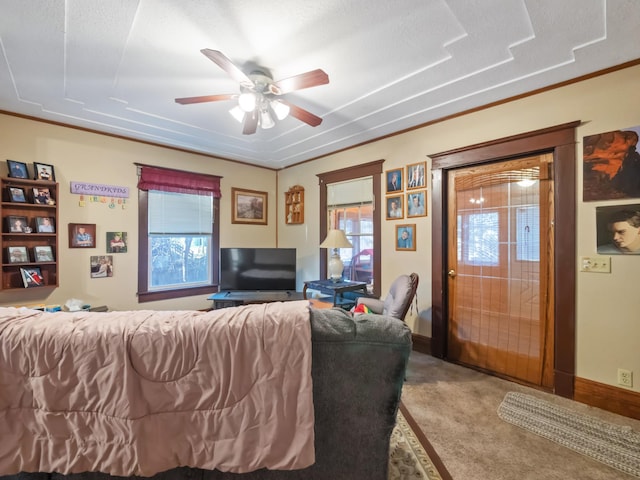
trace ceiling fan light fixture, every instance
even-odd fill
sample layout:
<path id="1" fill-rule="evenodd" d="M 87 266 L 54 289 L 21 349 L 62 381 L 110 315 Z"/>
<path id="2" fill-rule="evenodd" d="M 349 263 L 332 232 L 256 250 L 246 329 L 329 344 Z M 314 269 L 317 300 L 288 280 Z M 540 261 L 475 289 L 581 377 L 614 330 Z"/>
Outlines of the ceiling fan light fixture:
<path id="1" fill-rule="evenodd" d="M 271 100 L 270 105 L 276 116 L 279 120 L 284 120 L 288 116 L 290 111 L 290 107 L 278 100 Z"/>
<path id="2" fill-rule="evenodd" d="M 229 112 L 239 123 L 242 123 L 244 120 L 245 113 L 237 104 L 236 106 L 232 108 Z"/>
<path id="3" fill-rule="evenodd" d="M 275 126 L 275 123 L 268 110 L 266 109 L 265 109 L 260 112 L 260 122 L 261 128 L 266 129 L 267 129 L 271 128 Z"/>
<path id="4" fill-rule="evenodd" d="M 241 94 L 238 98 L 238 104 L 240 108 L 245 112 L 252 112 L 256 107 L 257 100 L 255 94 L 251 92 L 246 92 Z"/>

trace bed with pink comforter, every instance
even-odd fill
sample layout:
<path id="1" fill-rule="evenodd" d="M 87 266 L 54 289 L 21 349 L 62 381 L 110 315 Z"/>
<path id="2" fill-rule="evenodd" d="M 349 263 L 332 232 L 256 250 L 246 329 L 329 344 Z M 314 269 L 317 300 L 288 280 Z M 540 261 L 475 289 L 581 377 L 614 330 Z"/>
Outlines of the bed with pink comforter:
<path id="1" fill-rule="evenodd" d="M 179 466 L 185 466 L 241 473 L 263 468 L 279 470 L 301 469 L 314 463 L 314 412 L 311 373 L 311 336 L 307 301 L 263 304 L 204 312 L 191 311 L 67 312 L 46 313 L 27 309 L 0 308 L 0 475 L 37 471 L 67 473 L 98 471 L 120 476 L 148 476 Z"/>

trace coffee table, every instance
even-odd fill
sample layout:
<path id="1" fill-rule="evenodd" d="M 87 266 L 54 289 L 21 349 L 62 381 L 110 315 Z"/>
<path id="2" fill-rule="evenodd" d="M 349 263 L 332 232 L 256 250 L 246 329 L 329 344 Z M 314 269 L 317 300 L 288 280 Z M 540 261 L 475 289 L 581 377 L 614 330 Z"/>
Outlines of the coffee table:
<path id="1" fill-rule="evenodd" d="M 348 299 L 344 299 L 343 294 L 347 292 L 360 291 L 365 295 L 367 294 L 367 283 L 363 282 L 344 280 L 336 282 L 329 279 L 322 279 L 320 280 L 304 281 L 303 296 L 307 300 L 307 289 L 317 290 L 324 294 L 332 296 L 333 306 L 347 307 L 355 301 Z"/>

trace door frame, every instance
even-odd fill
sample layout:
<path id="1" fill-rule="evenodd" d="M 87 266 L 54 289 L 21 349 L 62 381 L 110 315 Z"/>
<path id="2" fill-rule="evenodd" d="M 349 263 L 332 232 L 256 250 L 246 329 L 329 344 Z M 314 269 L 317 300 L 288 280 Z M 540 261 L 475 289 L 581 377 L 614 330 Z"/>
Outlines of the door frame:
<path id="1" fill-rule="evenodd" d="M 448 171 L 452 169 L 511 159 L 542 153 L 553 154 L 552 175 L 554 183 L 554 236 L 555 240 L 553 281 L 555 298 L 554 313 L 554 394 L 573 399 L 574 392 L 576 335 L 575 321 L 576 313 L 576 151 L 575 129 L 582 122 L 576 121 L 543 129 L 457 149 L 429 155 L 432 160 L 432 326 L 431 350 L 432 356 L 446 359 L 448 322 L 447 271 L 447 197 Z"/>

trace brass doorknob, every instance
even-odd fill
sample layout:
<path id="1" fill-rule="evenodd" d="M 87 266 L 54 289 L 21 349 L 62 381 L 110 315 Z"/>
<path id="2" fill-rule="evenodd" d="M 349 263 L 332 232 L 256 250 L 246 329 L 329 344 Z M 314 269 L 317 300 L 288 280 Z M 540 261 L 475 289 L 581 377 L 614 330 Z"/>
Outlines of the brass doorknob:
<path id="1" fill-rule="evenodd" d="M 454 271 L 453 269 L 448 272 L 449 277 L 453 278 L 454 276 L 455 278 L 456 274 L 455 269 Z"/>

